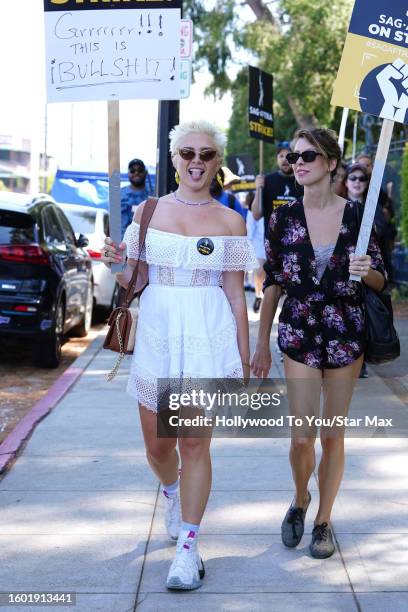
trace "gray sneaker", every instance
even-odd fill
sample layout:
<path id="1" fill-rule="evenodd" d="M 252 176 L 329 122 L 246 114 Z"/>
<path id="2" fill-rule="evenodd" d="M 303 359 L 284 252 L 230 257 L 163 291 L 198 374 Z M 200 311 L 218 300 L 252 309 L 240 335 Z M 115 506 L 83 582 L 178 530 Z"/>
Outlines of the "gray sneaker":
<path id="1" fill-rule="evenodd" d="M 312 532 L 312 539 L 310 545 L 310 552 L 312 557 L 320 559 L 327 558 L 333 555 L 335 550 L 335 546 L 333 540 L 332 532 L 327 522 L 315 526 Z"/>
<path id="2" fill-rule="evenodd" d="M 307 510 L 311 500 L 310 492 L 308 490 L 308 500 L 306 506 L 297 508 L 292 505 L 289 508 L 282 523 L 281 530 L 281 537 L 284 545 L 291 548 L 298 545 L 304 533 L 304 523 Z"/>

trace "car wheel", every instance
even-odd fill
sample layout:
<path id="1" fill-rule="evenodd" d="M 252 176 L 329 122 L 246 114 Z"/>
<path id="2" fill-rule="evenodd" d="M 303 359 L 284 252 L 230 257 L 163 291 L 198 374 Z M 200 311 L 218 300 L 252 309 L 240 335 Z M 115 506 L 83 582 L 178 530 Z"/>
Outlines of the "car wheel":
<path id="1" fill-rule="evenodd" d="M 73 328 L 70 335 L 74 337 L 86 337 L 90 330 L 92 322 L 93 304 L 94 304 L 93 295 L 93 291 L 92 284 L 90 283 L 87 290 L 85 308 L 84 314 L 81 323 Z"/>
<path id="2" fill-rule="evenodd" d="M 45 368 L 56 368 L 60 365 L 61 359 L 61 352 L 64 323 L 64 305 L 61 300 L 57 305 L 53 332 L 50 335 L 42 337 L 37 341 L 33 348 L 35 365 Z"/>

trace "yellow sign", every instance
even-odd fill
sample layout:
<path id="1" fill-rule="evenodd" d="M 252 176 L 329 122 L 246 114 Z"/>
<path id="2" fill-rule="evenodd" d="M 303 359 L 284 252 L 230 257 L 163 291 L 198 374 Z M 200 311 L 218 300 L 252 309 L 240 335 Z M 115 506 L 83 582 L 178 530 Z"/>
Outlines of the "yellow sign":
<path id="1" fill-rule="evenodd" d="M 356 0 L 332 96 L 332 104 L 347 107 L 403 123 L 408 123 L 408 6 L 404 0 L 371 0 L 368 8 L 365 0 Z"/>

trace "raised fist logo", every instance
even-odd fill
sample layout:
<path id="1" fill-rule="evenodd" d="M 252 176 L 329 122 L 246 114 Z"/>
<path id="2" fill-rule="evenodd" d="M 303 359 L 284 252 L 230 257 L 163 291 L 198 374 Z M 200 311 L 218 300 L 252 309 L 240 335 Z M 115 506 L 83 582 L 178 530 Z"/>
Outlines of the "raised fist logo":
<path id="1" fill-rule="evenodd" d="M 407 109 L 408 109 L 408 65 L 398 57 L 393 63 L 388 65 L 383 68 L 376 78 L 384 98 L 384 104 L 380 114 L 381 115 L 399 122 L 404 122 Z M 404 92 L 398 91 L 402 88 L 396 86 L 393 81 L 400 81 Z"/>

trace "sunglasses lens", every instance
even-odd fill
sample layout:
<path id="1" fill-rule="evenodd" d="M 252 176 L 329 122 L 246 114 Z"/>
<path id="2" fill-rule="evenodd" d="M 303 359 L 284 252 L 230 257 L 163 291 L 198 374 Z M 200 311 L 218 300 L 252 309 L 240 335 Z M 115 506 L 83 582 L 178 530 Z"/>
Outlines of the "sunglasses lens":
<path id="1" fill-rule="evenodd" d="M 300 156 L 298 153 L 288 153 L 286 156 L 286 158 L 289 164 L 293 165 L 294 164 L 297 162 Z"/>
<path id="2" fill-rule="evenodd" d="M 181 158 L 185 160 L 190 161 L 194 158 L 195 154 L 195 151 L 191 149 L 179 149 L 179 154 Z"/>
<path id="3" fill-rule="evenodd" d="M 209 150 L 204 150 L 200 152 L 199 156 L 202 161 L 206 162 L 210 161 L 214 159 L 216 155 L 216 150 L 207 149 Z"/>
<path id="4" fill-rule="evenodd" d="M 302 157 L 303 161 L 307 163 L 315 161 L 317 156 L 317 152 L 313 151 L 306 151 L 302 153 Z"/>

